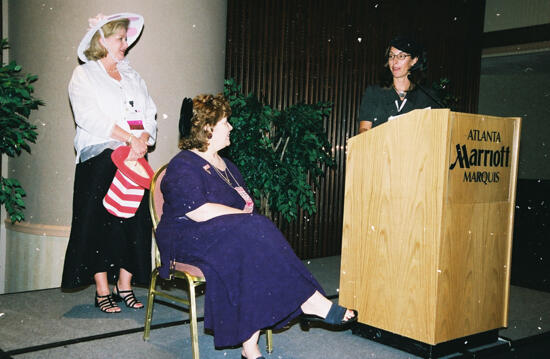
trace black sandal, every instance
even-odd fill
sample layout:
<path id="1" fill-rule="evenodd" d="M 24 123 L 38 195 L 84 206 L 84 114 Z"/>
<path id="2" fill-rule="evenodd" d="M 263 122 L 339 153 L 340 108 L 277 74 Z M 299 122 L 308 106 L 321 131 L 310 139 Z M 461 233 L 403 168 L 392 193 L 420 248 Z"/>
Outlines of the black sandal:
<path id="1" fill-rule="evenodd" d="M 115 313 L 120 313 L 121 311 L 122 310 L 115 311 L 117 310 L 111 311 L 108 309 L 118 308 L 120 308 L 119 307 L 114 299 L 112 295 L 109 295 L 111 294 L 100 296 L 96 291 L 95 300 L 95 307 L 99 307 L 99 308 L 102 312 L 110 314 Z"/>
<path id="2" fill-rule="evenodd" d="M 140 309 L 144 308 L 144 306 L 135 296 L 133 290 L 125 290 L 121 291 L 118 287 L 118 282 L 116 285 L 115 283 L 116 292 L 115 294 L 115 290 L 113 290 L 112 295 L 115 301 L 118 302 L 124 301 L 126 307 L 134 309 Z M 124 296 L 124 297 L 120 295 L 122 293 L 129 293 Z M 143 305 L 140 307 L 136 306 L 139 304 Z"/>
<path id="3" fill-rule="evenodd" d="M 311 326 L 311 322 L 319 322 L 329 324 L 329 325 L 339 327 L 339 329 L 346 329 L 353 323 L 357 322 L 358 313 L 356 310 L 352 310 L 355 316 L 347 320 L 345 318 L 348 309 L 333 303 L 327 315 L 324 319 L 320 317 L 314 315 L 302 314 L 300 317 L 300 325 L 303 331 L 308 331 Z"/>

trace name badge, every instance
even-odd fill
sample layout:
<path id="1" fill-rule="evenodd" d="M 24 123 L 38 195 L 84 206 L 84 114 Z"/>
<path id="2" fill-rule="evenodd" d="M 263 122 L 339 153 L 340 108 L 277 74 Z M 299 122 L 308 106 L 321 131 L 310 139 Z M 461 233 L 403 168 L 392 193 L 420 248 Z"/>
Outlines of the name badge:
<path id="1" fill-rule="evenodd" d="M 142 120 L 127 120 L 127 122 L 131 130 L 143 130 L 144 128 Z"/>
<path id="2" fill-rule="evenodd" d="M 243 210 L 249 211 L 251 212 L 254 206 L 254 204 L 251 198 L 248 194 L 244 189 L 243 187 L 239 186 L 234 188 L 239 194 L 243 199 L 245 202 L 245 206 Z"/>

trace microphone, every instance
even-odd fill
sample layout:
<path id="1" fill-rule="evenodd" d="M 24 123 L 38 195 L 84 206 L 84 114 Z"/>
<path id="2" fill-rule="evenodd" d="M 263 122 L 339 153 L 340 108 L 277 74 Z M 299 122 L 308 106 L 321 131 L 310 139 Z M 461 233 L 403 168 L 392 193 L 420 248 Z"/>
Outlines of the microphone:
<path id="1" fill-rule="evenodd" d="M 438 105 L 442 108 L 448 108 L 442 102 L 428 91 L 421 85 L 417 82 L 413 82 L 415 86 L 416 86 L 432 100 Z M 411 81 L 412 83 L 412 80 Z"/>

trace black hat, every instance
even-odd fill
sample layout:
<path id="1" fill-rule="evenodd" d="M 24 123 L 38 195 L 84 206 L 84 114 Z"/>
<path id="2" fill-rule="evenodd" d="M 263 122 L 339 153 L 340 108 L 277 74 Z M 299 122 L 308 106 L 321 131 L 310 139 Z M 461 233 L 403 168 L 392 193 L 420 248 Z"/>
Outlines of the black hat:
<path id="1" fill-rule="evenodd" d="M 426 53 L 423 47 L 419 43 L 412 39 L 404 36 L 399 35 L 394 38 L 390 41 L 389 46 L 410 54 L 412 58 L 418 58 L 417 63 L 410 69 L 411 71 L 418 70 L 425 70 L 427 66 L 427 58 Z"/>
<path id="2" fill-rule="evenodd" d="M 413 57 L 417 57 L 421 55 L 422 49 L 420 45 L 412 39 L 401 36 L 397 36 L 391 40 L 388 47 L 393 47 L 409 54 Z"/>

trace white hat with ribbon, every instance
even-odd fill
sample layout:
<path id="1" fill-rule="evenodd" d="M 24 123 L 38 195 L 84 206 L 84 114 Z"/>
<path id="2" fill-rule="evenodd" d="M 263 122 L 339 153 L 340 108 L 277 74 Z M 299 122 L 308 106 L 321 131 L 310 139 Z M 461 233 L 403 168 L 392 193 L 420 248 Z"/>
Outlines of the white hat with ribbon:
<path id="1" fill-rule="evenodd" d="M 89 61 L 83 52 L 89 48 L 93 36 L 102 26 L 112 21 L 127 18 L 129 21 L 129 25 L 127 31 L 127 40 L 128 46 L 131 46 L 138 38 L 142 30 L 145 21 L 141 15 L 132 13 L 118 13 L 107 16 L 100 13 L 94 17 L 88 19 L 89 27 L 87 32 L 80 43 L 77 51 L 79 59 L 84 62 L 88 62 Z"/>

